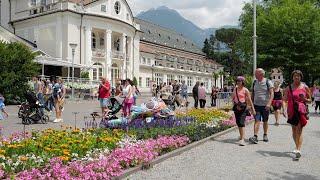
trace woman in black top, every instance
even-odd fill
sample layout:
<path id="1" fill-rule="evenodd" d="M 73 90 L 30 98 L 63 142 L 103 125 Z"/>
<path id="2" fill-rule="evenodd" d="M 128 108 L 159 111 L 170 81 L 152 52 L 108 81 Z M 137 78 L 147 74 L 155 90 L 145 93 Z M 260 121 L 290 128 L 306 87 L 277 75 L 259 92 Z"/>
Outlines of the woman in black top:
<path id="1" fill-rule="evenodd" d="M 280 84 L 277 80 L 274 84 L 275 89 L 274 90 L 274 98 L 272 102 L 273 110 L 274 108 L 274 113 L 276 121 L 275 125 L 278 126 L 279 124 L 280 112 L 281 108 L 283 105 L 282 99 L 283 95 L 283 90 L 279 87 Z"/>

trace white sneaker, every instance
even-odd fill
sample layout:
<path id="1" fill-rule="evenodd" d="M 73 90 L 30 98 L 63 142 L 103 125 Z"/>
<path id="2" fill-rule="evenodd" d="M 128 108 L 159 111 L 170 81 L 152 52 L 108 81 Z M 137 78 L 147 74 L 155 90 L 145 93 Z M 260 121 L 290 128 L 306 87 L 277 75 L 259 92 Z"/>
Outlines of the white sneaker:
<path id="1" fill-rule="evenodd" d="M 301 157 L 301 153 L 298 149 L 296 152 L 296 159 L 299 159 Z"/>
<path id="2" fill-rule="evenodd" d="M 239 141 L 239 146 L 245 146 L 245 142 L 243 138 L 242 140 Z"/>
<path id="3" fill-rule="evenodd" d="M 63 121 L 62 117 L 61 119 L 56 119 L 52 122 L 56 123 L 63 122 Z"/>
<path id="4" fill-rule="evenodd" d="M 296 154 L 298 150 L 296 149 L 295 149 L 291 152 L 295 154 Z"/>

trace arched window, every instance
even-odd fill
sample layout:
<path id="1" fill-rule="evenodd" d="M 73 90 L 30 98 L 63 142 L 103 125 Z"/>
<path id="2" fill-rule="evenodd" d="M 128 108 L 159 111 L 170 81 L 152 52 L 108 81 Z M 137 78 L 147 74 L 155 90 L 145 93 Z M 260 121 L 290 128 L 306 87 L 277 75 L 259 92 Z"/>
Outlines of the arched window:
<path id="1" fill-rule="evenodd" d="M 100 63 L 94 63 L 93 68 L 93 80 L 99 80 L 99 78 L 103 76 L 103 65 Z"/>
<path id="2" fill-rule="evenodd" d="M 118 1 L 116 2 L 115 3 L 114 7 L 116 14 L 118 14 L 120 13 L 121 6 L 119 1 Z"/>
<path id="3" fill-rule="evenodd" d="M 92 48 L 95 49 L 96 47 L 96 36 L 93 32 L 92 34 Z"/>

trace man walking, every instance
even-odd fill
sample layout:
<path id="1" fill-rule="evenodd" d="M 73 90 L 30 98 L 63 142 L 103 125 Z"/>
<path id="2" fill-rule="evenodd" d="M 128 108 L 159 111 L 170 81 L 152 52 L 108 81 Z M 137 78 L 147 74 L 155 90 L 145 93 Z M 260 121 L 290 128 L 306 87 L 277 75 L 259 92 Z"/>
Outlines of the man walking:
<path id="1" fill-rule="evenodd" d="M 99 94 L 98 98 L 100 102 L 100 105 L 102 113 L 103 114 L 108 107 L 109 103 L 109 99 L 111 94 L 110 93 L 110 84 L 108 80 L 106 78 L 102 77 L 101 76 L 100 81 L 101 81 L 99 87 Z"/>
<path id="2" fill-rule="evenodd" d="M 264 131 L 263 140 L 264 142 L 268 142 L 268 138 L 267 134 L 268 130 L 268 121 L 270 109 L 272 102 L 274 94 L 273 93 L 273 86 L 272 82 L 264 77 L 265 76 L 265 72 L 262 68 L 258 68 L 257 70 L 256 68 L 255 74 L 256 80 L 254 80 L 252 92 L 253 102 L 256 113 L 255 117 L 254 132 L 254 136 L 248 139 L 251 143 L 256 144 L 258 143 L 258 134 L 261 120 L 262 122 L 263 120 L 263 127 Z"/>
<path id="3" fill-rule="evenodd" d="M 199 82 L 198 80 L 193 88 L 192 92 L 194 100 L 194 108 L 198 108 L 198 103 L 199 99 L 198 98 L 198 94 Z"/>
<path id="4" fill-rule="evenodd" d="M 184 82 L 186 81 L 182 81 L 181 90 L 181 96 L 186 106 L 187 106 L 188 102 L 188 87 L 186 83 Z"/>

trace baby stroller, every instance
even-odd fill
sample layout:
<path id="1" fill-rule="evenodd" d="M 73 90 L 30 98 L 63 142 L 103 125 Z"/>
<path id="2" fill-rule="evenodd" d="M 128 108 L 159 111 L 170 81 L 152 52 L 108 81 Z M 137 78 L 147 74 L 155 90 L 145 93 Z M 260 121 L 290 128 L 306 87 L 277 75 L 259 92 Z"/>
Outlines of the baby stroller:
<path id="1" fill-rule="evenodd" d="M 116 115 L 122 108 L 123 105 L 117 99 L 112 97 L 111 99 L 110 97 L 110 102 L 108 106 L 108 110 L 103 116 L 101 121 L 100 122 L 99 127 L 102 128 L 112 128 L 114 125 L 116 120 L 117 120 L 117 124 L 120 123 L 121 125 L 121 122 L 118 122 L 119 120 L 117 116 Z M 114 122 L 111 121 L 114 120 Z"/>
<path id="2" fill-rule="evenodd" d="M 44 109 L 49 110 L 42 104 L 40 104 L 40 103 L 36 96 L 33 92 L 29 92 L 25 93 L 26 102 L 23 102 L 20 106 L 18 113 L 18 117 L 22 119 L 22 123 L 26 125 L 33 124 L 31 123 L 36 123 L 40 122 L 44 124 L 48 122 L 49 120 L 49 116 L 44 114 Z"/>
<path id="3" fill-rule="evenodd" d="M 174 96 L 170 93 L 162 93 L 160 96 L 160 97 L 168 107 L 169 108 L 174 111 L 175 109 L 175 96 Z"/>

